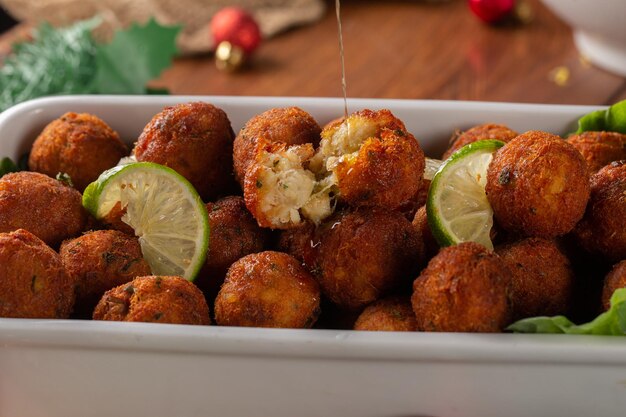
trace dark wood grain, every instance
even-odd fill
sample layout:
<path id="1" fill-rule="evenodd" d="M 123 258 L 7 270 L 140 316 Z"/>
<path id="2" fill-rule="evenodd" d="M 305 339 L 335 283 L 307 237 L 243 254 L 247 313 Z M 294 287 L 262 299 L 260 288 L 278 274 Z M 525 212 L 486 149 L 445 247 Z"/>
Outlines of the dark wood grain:
<path id="1" fill-rule="evenodd" d="M 531 23 L 524 25 L 489 26 L 482 23 L 470 13 L 465 0 L 454 0 L 438 3 L 415 0 L 342 0 L 342 6 L 348 90 L 348 97 L 475 100 L 568 104 L 608 104 L 626 98 L 626 79 L 592 66 L 578 54 L 572 40 L 570 28 L 560 21 L 537 0 L 528 0 L 535 16 Z M 328 9 L 323 19 L 312 25 L 291 30 L 264 42 L 248 67 L 236 74 L 217 71 L 211 55 L 181 58 L 152 85 L 169 89 L 172 94 L 199 95 L 320 96 L 341 97 L 340 61 L 333 0 L 328 0 Z M 0 52 L 6 52 L 12 40 L 24 37 L 28 26 L 21 25 L 0 38 Z M 570 72 L 565 85 L 556 84 L 551 76 L 556 68 Z"/>
<path id="2" fill-rule="evenodd" d="M 573 44 L 570 29 L 537 1 L 530 1 L 535 17 L 530 24 L 493 27 L 482 24 L 470 12 L 462 0 L 439 3 L 412 1 L 384 1 L 344 0 L 342 4 L 348 92 L 349 97 L 440 99 L 478 100 L 578 104 L 607 104 L 626 95 L 625 79 L 596 68 L 580 57 Z M 329 4 L 328 12 L 322 21 L 310 26 L 293 30 L 267 41 L 260 48 L 249 68 L 236 74 L 218 72 L 209 56 L 179 59 L 155 84 L 169 88 L 173 94 L 206 94 L 283 96 L 341 96 L 341 90 L 336 21 L 333 6 Z M 551 73 L 560 66 L 567 69 L 569 76 L 566 85 L 559 85 L 552 80 Z"/>

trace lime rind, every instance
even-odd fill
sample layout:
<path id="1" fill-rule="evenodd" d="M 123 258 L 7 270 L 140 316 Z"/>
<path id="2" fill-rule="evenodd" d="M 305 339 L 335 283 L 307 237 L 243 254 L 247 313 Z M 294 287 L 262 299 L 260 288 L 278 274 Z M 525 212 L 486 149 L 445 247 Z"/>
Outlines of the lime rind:
<path id="1" fill-rule="evenodd" d="M 493 247 L 490 237 L 490 232 L 493 225 L 493 213 L 485 192 L 487 169 L 495 151 L 504 145 L 504 142 L 496 140 L 484 140 L 469 144 L 460 149 L 444 162 L 434 176 L 429 191 L 426 207 L 429 225 L 434 236 L 441 246 L 448 246 L 467 241 L 471 241 L 479 243 L 492 251 Z"/>
<path id="2" fill-rule="evenodd" d="M 144 257 L 150 265 L 153 275 L 178 275 L 192 281 L 203 266 L 207 253 L 210 233 L 207 212 L 204 204 L 192 185 L 182 176 L 170 168 L 158 164 L 146 162 L 138 162 L 112 168 L 104 172 L 98 180 L 88 186 L 83 195 L 83 205 L 93 215 L 99 219 L 107 215 L 118 202 L 127 210 L 121 219 L 133 228 L 138 237 Z"/>

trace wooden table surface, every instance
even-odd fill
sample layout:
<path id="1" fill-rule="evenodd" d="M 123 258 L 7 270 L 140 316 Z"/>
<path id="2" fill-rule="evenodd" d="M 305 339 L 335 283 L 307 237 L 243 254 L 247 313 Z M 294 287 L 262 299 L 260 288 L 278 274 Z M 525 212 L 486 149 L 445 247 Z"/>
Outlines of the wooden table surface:
<path id="1" fill-rule="evenodd" d="M 592 66 L 575 49 L 569 28 L 536 0 L 529 0 L 535 17 L 529 24 L 494 27 L 483 24 L 469 10 L 464 0 L 435 3 L 421 1 L 371 0 L 343 0 L 342 4 L 348 97 L 372 98 L 448 99 L 571 104 L 607 104 L 626 98 L 626 79 Z M 329 1 L 325 17 L 317 23 L 288 31 L 263 43 L 248 68 L 235 74 L 216 70 L 211 56 L 204 56 L 178 59 L 153 85 L 169 88 L 172 94 L 250 95 L 271 96 L 341 96 L 340 66 L 334 3 Z M 554 71 L 560 71 L 561 76 L 569 74 L 564 84 L 555 82 Z"/>
<path id="2" fill-rule="evenodd" d="M 556 17 L 537 0 L 527 0 L 535 17 L 527 24 L 491 26 L 482 23 L 470 11 L 465 0 L 430 2 L 423 0 L 342 0 L 342 13 L 348 97 L 368 98 L 441 99 L 539 103 L 603 105 L 626 99 L 626 79 L 595 67 L 578 53 L 573 43 L 570 28 Z M 264 41 L 247 67 L 235 73 L 217 71 L 211 54 L 180 58 L 151 85 L 166 88 L 173 94 L 194 95 L 316 96 L 327 97 L 340 97 L 342 93 L 337 27 L 333 0 L 325 0 L 328 5 L 325 16 L 314 24 L 296 28 Z M 8 51 L 13 40 L 23 36 L 30 28 L 20 25 L 0 37 L 0 50 Z M 557 83 L 555 73 L 563 78 Z"/>

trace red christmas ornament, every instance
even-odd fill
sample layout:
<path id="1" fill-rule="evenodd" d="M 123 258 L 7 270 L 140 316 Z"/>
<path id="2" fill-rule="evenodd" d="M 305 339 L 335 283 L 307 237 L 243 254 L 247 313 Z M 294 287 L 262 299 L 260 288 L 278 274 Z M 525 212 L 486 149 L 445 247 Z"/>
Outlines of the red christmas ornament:
<path id="1" fill-rule="evenodd" d="M 214 44 L 217 46 L 223 42 L 228 42 L 233 46 L 242 49 L 244 54 L 250 56 L 261 42 L 261 35 L 259 27 L 254 18 L 243 9 L 236 7 L 226 7 L 217 12 L 212 19 L 210 25 L 210 29 L 214 40 Z"/>
<path id="2" fill-rule="evenodd" d="M 516 0 L 468 0 L 469 7 L 474 14 L 483 21 L 487 23 L 496 23 L 508 17 L 514 12 L 516 4 Z"/>

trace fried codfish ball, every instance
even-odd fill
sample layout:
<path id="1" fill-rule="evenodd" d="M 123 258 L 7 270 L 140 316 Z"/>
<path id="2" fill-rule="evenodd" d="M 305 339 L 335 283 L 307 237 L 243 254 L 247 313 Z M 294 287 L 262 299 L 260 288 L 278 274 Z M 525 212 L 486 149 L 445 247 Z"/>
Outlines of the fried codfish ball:
<path id="1" fill-rule="evenodd" d="M 591 177 L 591 196 L 583 218 L 574 231 L 574 235 L 582 248 L 592 254 L 601 256 L 607 260 L 614 262 L 626 259 L 626 161 L 615 161 L 603 168 Z"/>
<path id="2" fill-rule="evenodd" d="M 230 265 L 239 259 L 249 254 L 263 251 L 267 241 L 266 232 L 260 228 L 246 208 L 242 196 L 229 196 L 212 203 L 206 203 L 210 229 L 209 247 L 205 264 L 199 275 L 194 282 L 199 288 L 203 290 L 209 299 L 214 299 L 223 281 Z"/>
<path id="3" fill-rule="evenodd" d="M 442 159 L 447 159 L 455 152 L 464 146 L 481 140 L 499 140 L 507 143 L 518 135 L 518 133 L 503 125 L 490 123 L 475 126 L 463 132 L 457 131 L 450 140 L 450 145 L 443 155 Z"/>
<path id="4" fill-rule="evenodd" d="M 87 222 L 87 212 L 83 209 L 81 194 L 75 189 L 62 182 L 40 173 L 30 172 L 18 172 L 4 175 L 0 180 L 0 232 L 9 232 L 22 228 L 28 230 L 52 247 L 57 247 L 63 240 L 76 236 L 82 232 Z"/>
<path id="5" fill-rule="evenodd" d="M 295 258 L 283 253 L 270 251 L 248 255 L 238 260 L 230 267 L 225 280 L 215 301 L 215 318 L 218 325 L 257 327 L 292 328 L 310 328 L 315 322 L 320 312 L 320 292 L 318 283 Z"/>
<path id="6" fill-rule="evenodd" d="M 314 173 L 304 167 L 305 163 L 312 157 L 315 152 L 311 144 L 299 145 L 287 147 L 283 144 L 272 144 L 257 153 L 255 163 L 250 165 L 245 175 L 244 188 L 244 197 L 246 206 L 261 227 L 283 230 L 298 227 L 307 219 L 317 224 L 332 213 L 332 205 L 331 198 L 325 193 L 326 189 L 319 191 L 320 186 Z"/>
<path id="7" fill-rule="evenodd" d="M 422 179 L 422 184 L 415 195 L 407 202 L 401 205 L 397 210 L 404 214 L 409 221 L 413 221 L 416 214 L 419 209 L 426 204 L 430 187 L 431 180 Z"/>
<path id="8" fill-rule="evenodd" d="M 210 325 L 209 311 L 206 301 L 201 291 L 192 283 L 179 276 L 145 276 L 135 278 L 130 282 L 119 286 L 107 291 L 97 305 L 93 313 L 93 320 L 100 320 L 136 322 L 148 322 L 178 324 L 203 325 Z"/>
<path id="9" fill-rule="evenodd" d="M 128 224 L 123 221 L 122 218 L 126 213 L 126 209 L 122 207 L 122 203 L 117 202 L 106 215 L 99 219 L 98 223 L 101 228 L 116 230 L 131 236 L 135 236 L 134 229 Z"/>
<path id="10" fill-rule="evenodd" d="M 488 169 L 487 178 L 486 193 L 493 210 L 496 221 L 506 231 L 524 236 L 550 238 L 569 233 L 583 216 L 590 192 L 588 171 L 584 158 L 574 147 L 557 136 L 545 132 L 529 131 L 513 139 L 496 152 Z"/>
<path id="11" fill-rule="evenodd" d="M 366 307 L 356 321 L 354 326 L 354 330 L 384 331 L 417 331 L 415 315 L 409 297 L 390 297 L 379 300 Z"/>
<path id="12" fill-rule="evenodd" d="M 362 308 L 403 285 L 409 286 L 411 278 L 423 263 L 423 247 L 420 237 L 409 221 L 399 212 L 364 208 L 340 213 L 323 225 L 320 234 L 320 242 L 313 270 L 325 296 L 342 308 L 354 310 Z"/>
<path id="13" fill-rule="evenodd" d="M 405 125 L 388 110 L 371 111 L 366 109 L 353 114 L 343 121 L 332 124 L 323 130 L 319 150 L 310 163 L 310 168 L 318 176 L 328 177 L 336 187 L 339 197 L 351 206 L 373 206 L 397 209 L 416 195 L 422 184 L 425 161 L 424 154 L 414 136 L 407 131 Z"/>
<path id="14" fill-rule="evenodd" d="M 623 260 L 615 265 L 606 277 L 603 286 L 601 299 L 602 303 L 602 307 L 604 311 L 608 310 L 610 307 L 610 300 L 615 290 L 626 287 L 626 260 Z"/>
<path id="15" fill-rule="evenodd" d="M 595 173 L 603 167 L 614 161 L 622 160 L 626 160 L 626 135 L 616 132 L 594 131 L 590 131 L 579 134 L 575 134 L 568 137 L 567 141 L 575 147 L 583 156 L 587 163 L 590 173 Z"/>
<path id="16" fill-rule="evenodd" d="M 388 110 L 373 111 L 363 110 L 350 116 L 342 123 L 338 121 L 323 130 L 319 148 L 316 152 L 312 144 L 292 145 L 277 142 L 260 144 L 255 148 L 255 160 L 249 164 L 245 174 L 244 193 L 246 205 L 260 226 L 276 229 L 287 229 L 300 226 L 305 219 L 317 225 L 333 213 L 338 199 L 352 206 L 378 206 L 396 210 L 406 204 L 417 195 L 421 185 L 424 169 L 424 155 L 415 138 L 407 132 L 403 123 Z"/>
<path id="17" fill-rule="evenodd" d="M 315 225 L 309 222 L 305 222 L 299 227 L 281 231 L 278 238 L 277 246 L 279 251 L 289 254 L 303 263 L 309 266 L 315 262 L 316 250 L 319 245 L 319 238 L 317 235 Z"/>
<path id="18" fill-rule="evenodd" d="M 59 255 L 33 234 L 22 229 L 13 232 L 0 234 L 0 317 L 27 318 L 50 318 L 63 319 L 69 317 L 74 303 L 74 280 L 66 273 Z"/>
<path id="19" fill-rule="evenodd" d="M 421 331 L 456 332 L 499 332 L 509 323 L 509 310 L 507 288 L 509 271 L 500 258 L 479 244 L 471 242 L 465 242 L 460 244 L 444 248 L 432 259 L 413 284 L 412 306 L 416 317 L 417 329 Z"/>
<path id="20" fill-rule="evenodd" d="M 568 259 L 560 250 L 555 241 L 537 238 L 528 238 L 517 242 L 496 247 L 496 252 L 508 267 L 511 272 L 509 286 L 509 292 L 513 319 L 517 319 L 535 316 L 550 316 L 568 313 L 575 278 L 572 267 Z"/>
<path id="21" fill-rule="evenodd" d="M 141 248 L 137 239 L 121 232 L 112 230 L 100 230 L 87 233 L 77 238 L 63 242 L 59 252 L 64 266 L 69 275 L 74 279 L 76 287 L 76 310 L 92 312 L 94 307 L 106 291 L 133 280 L 135 277 L 150 275 L 152 271 L 142 255 Z"/>
<path id="22" fill-rule="evenodd" d="M 422 205 L 416 212 L 412 222 L 413 227 L 417 230 L 423 241 L 425 260 L 429 260 L 436 255 L 440 248 L 439 244 L 434 237 L 430 228 L 427 215 L 426 206 Z"/>
<path id="23" fill-rule="evenodd" d="M 233 189 L 234 183 L 232 175 L 232 158 L 234 134 L 229 119 L 224 111 L 210 104 L 201 102 L 193 102 L 164 108 L 162 112 L 154 116 L 141 133 L 133 152 L 137 160 L 158 163 L 174 169 L 191 183 L 206 202 Z"/>
<path id="24" fill-rule="evenodd" d="M 315 119 L 308 113 L 297 107 L 290 107 L 286 108 L 274 108 L 266 111 L 250 119 L 241 130 L 235 139 L 233 151 L 233 160 L 235 175 L 237 179 L 243 187 L 246 173 L 250 165 L 255 162 L 257 153 L 265 146 L 269 144 L 282 144 L 287 146 L 296 145 L 301 145 L 309 143 L 315 148 L 319 144 L 321 128 Z"/>
<path id="25" fill-rule="evenodd" d="M 87 185 L 96 180 L 102 172 L 116 165 L 121 158 L 128 155 L 129 149 L 120 139 L 119 135 L 103 121 L 94 115 L 84 113 L 80 114 L 69 112 L 48 124 L 33 144 L 28 163 L 30 170 L 42 173 L 54 178 L 59 173 L 65 173 L 69 175 L 74 186 L 81 192 L 85 189 Z"/>

